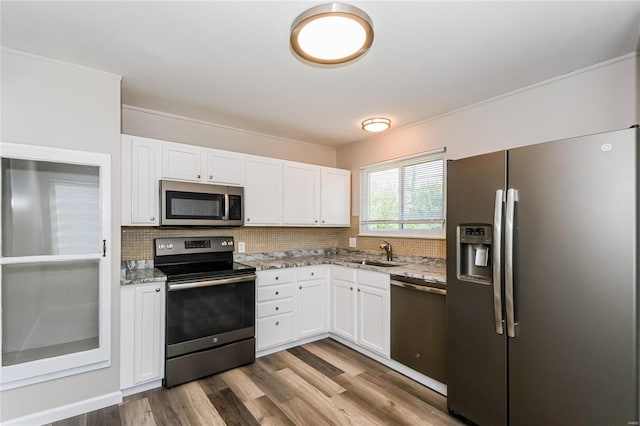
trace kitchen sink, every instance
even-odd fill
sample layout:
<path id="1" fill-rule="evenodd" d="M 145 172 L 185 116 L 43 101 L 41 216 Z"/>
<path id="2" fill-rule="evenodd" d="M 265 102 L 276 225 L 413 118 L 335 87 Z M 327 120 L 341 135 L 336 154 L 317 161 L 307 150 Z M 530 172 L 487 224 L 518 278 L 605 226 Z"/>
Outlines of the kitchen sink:
<path id="1" fill-rule="evenodd" d="M 392 263 L 382 262 L 370 260 L 352 260 L 347 262 L 351 263 L 374 266 L 381 267 L 394 267 L 401 266 L 404 264 Z"/>

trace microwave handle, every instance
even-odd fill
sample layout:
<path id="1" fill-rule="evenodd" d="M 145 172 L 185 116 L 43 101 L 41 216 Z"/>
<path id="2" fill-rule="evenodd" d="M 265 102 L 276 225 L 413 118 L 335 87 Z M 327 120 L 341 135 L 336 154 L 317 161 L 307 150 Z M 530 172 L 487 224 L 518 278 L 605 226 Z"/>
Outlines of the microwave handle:
<path id="1" fill-rule="evenodd" d="M 223 220 L 225 220 L 225 221 L 229 220 L 229 196 L 228 192 L 225 192 L 224 197 L 224 215 Z"/>

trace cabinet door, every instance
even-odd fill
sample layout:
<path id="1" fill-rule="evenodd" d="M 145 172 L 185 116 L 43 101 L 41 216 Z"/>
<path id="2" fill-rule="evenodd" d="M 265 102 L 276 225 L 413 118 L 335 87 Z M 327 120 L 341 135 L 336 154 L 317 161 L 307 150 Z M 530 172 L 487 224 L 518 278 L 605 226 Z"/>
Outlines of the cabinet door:
<path id="1" fill-rule="evenodd" d="M 364 347 L 379 353 L 385 356 L 389 356 L 389 291 L 363 285 L 359 285 L 357 292 L 358 304 L 357 308 L 358 312 L 358 338 L 357 343 Z"/>
<path id="2" fill-rule="evenodd" d="M 320 172 L 319 167 L 307 164 L 286 162 L 284 165 L 283 196 L 283 223 L 293 225 L 317 225 L 319 213 L 319 186 Z"/>
<path id="3" fill-rule="evenodd" d="M 350 172 L 345 170 L 326 168 L 322 168 L 321 172 L 320 215 L 321 225 L 329 225 L 350 226 Z"/>
<path id="4" fill-rule="evenodd" d="M 294 321 L 294 313 L 287 313 L 285 314 L 266 317 L 257 320 L 256 345 L 256 349 L 259 350 L 272 346 L 289 342 L 295 338 Z"/>
<path id="5" fill-rule="evenodd" d="M 326 298 L 326 280 L 317 280 L 305 281 L 297 283 L 297 335 L 298 339 L 322 333 L 327 330 L 326 323 Z"/>
<path id="6" fill-rule="evenodd" d="M 245 184 L 245 225 L 279 225 L 282 220 L 282 161 L 274 160 L 266 158 L 252 157 L 246 161 Z"/>
<path id="7" fill-rule="evenodd" d="M 202 180 L 202 149 L 194 146 L 164 142 L 162 149 L 162 177 L 164 178 L 198 182 Z"/>
<path id="8" fill-rule="evenodd" d="M 355 284 L 350 282 L 332 279 L 332 332 L 355 342 L 356 321 L 355 308 L 356 304 L 355 293 Z"/>
<path id="9" fill-rule="evenodd" d="M 161 284 L 139 286 L 135 287 L 134 324 L 134 351 L 133 384 L 137 384 L 162 378 L 163 365 L 164 329 L 164 299 L 165 295 Z"/>
<path id="10" fill-rule="evenodd" d="M 158 216 L 159 208 L 158 199 L 159 193 L 158 180 L 156 172 L 156 152 L 158 144 L 151 140 L 139 138 L 131 138 L 131 180 L 130 184 L 131 190 L 131 225 L 159 225 Z"/>
<path id="11" fill-rule="evenodd" d="M 226 185 L 231 185 L 244 186 L 244 156 L 236 153 L 216 150 L 207 150 L 207 182 Z"/>

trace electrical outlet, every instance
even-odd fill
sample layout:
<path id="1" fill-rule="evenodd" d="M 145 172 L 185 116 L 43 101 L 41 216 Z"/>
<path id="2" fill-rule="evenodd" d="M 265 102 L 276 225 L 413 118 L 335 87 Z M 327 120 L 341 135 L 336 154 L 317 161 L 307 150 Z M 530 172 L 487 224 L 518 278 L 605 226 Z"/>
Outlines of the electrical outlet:
<path id="1" fill-rule="evenodd" d="M 238 242 L 238 253 L 245 253 L 245 248 L 246 250 L 245 243 L 245 242 Z"/>
<path id="2" fill-rule="evenodd" d="M 356 246 L 356 238 L 354 237 L 350 237 L 349 240 L 349 247 L 351 248 L 355 248 Z"/>

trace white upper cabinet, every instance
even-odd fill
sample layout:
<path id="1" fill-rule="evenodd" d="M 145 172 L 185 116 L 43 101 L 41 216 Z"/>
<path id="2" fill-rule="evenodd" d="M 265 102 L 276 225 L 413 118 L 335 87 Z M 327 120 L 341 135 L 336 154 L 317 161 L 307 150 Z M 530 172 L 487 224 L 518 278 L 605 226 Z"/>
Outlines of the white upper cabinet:
<path id="1" fill-rule="evenodd" d="M 162 142 L 162 178 L 166 179 L 170 179 L 199 182 L 203 180 L 203 149 L 198 147 L 183 144 Z"/>
<path id="2" fill-rule="evenodd" d="M 350 171 L 346 170 L 322 167 L 321 169 L 320 198 L 320 224 L 334 226 L 350 226 Z"/>
<path id="3" fill-rule="evenodd" d="M 245 225 L 280 225 L 282 221 L 283 165 L 283 161 L 262 157 L 251 156 L 246 159 L 245 168 Z"/>
<path id="4" fill-rule="evenodd" d="M 285 162 L 284 167 L 283 212 L 283 225 L 307 225 L 314 226 L 318 224 L 319 220 L 319 198 L 320 170 L 318 166 L 301 163 Z"/>
<path id="5" fill-rule="evenodd" d="M 159 180 L 163 179 L 245 187 L 244 208 L 245 226 L 321 226 L 350 227 L 350 171 L 302 163 L 244 154 L 127 135 L 122 135 L 122 174 L 121 187 L 122 203 L 121 226 L 159 226 Z"/>
<path id="6" fill-rule="evenodd" d="M 243 186 L 245 177 L 245 156 L 241 154 L 225 151 L 206 149 L 207 159 L 207 182 L 211 183 L 227 185 Z"/>
<path id="7" fill-rule="evenodd" d="M 158 225 L 158 201 L 159 191 L 157 171 L 158 159 L 158 141 L 132 136 L 122 135 L 121 141 L 122 155 L 122 183 L 121 187 L 122 201 L 121 205 L 122 211 L 122 225 L 142 225 L 151 226 Z"/>

